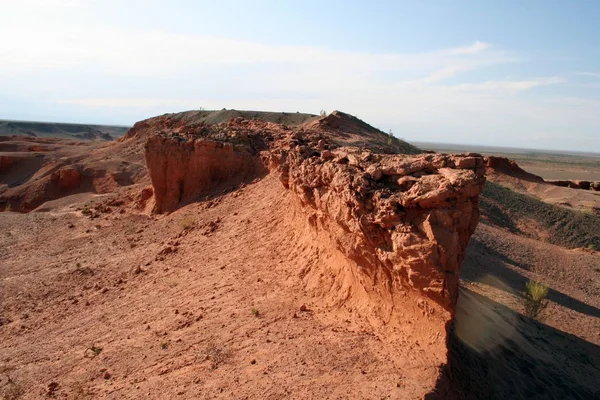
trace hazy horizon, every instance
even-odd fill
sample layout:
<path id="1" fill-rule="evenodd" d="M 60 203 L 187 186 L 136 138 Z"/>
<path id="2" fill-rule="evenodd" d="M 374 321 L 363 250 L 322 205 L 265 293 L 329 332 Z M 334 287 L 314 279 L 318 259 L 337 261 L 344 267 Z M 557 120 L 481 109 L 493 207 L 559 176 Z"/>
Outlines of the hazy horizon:
<path id="1" fill-rule="evenodd" d="M 412 144 L 424 150 L 441 150 L 464 151 L 471 150 L 475 152 L 479 152 L 486 153 L 487 149 L 491 153 L 506 153 L 523 154 L 523 152 L 532 152 L 540 154 L 548 153 L 549 154 L 555 154 L 600 157 L 600 152 L 571 150 L 555 150 L 543 148 L 514 147 L 510 146 L 491 146 L 479 143 L 462 143 L 442 142 L 420 141 L 411 141 L 405 140 Z M 35 123 L 87 125 L 94 126 L 106 126 L 127 128 L 131 128 L 133 125 L 116 125 L 97 122 L 84 123 L 80 122 L 50 121 L 16 120 L 0 119 L 0 122 L 12 122 Z M 3 134 L 0 130 L 0 136 Z M 404 140 L 404 138 L 399 139 Z"/>
<path id="2" fill-rule="evenodd" d="M 289 3 L 256 0 L 252 4 L 240 1 L 203 2 L 176 0 L 165 6 L 158 1 L 26 0 L 15 2 L 0 0 L 6 18 L 0 29 L 5 40 L 0 43 L 0 119 L 124 125 L 161 114 L 192 109 L 237 109 L 315 113 L 340 109 L 410 142 L 425 141 L 567 151 L 587 151 L 600 148 L 600 51 L 596 43 L 600 3 L 579 1 L 564 3 L 508 1 L 499 4 L 465 1 L 347 3 L 342 1 Z"/>

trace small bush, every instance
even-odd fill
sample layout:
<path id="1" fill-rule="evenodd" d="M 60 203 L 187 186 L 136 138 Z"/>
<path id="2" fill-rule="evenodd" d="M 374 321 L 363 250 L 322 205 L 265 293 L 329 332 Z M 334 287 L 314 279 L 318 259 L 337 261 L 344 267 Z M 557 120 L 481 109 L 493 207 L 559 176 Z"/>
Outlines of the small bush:
<path id="1" fill-rule="evenodd" d="M 549 288 L 543 284 L 538 282 L 533 281 L 529 281 L 526 285 L 526 289 L 524 295 L 524 309 L 526 315 L 532 318 L 537 319 L 542 311 L 548 306 L 548 301 L 546 298 L 549 292 Z"/>
<path id="2" fill-rule="evenodd" d="M 16 400 L 22 397 L 25 392 L 23 388 L 9 377 L 8 376 L 8 380 L 6 384 L 0 388 L 0 395 L 2 400 Z"/>
<path id="3" fill-rule="evenodd" d="M 322 117 L 326 117 L 327 116 L 327 112 L 325 110 L 321 110 L 320 112 L 320 116 Z"/>
<path id="4" fill-rule="evenodd" d="M 211 362 L 211 369 L 214 370 L 218 368 L 222 364 L 231 356 L 231 351 L 227 347 L 218 345 L 214 343 L 209 343 L 206 348 L 204 354 L 201 355 L 201 359 L 208 360 Z"/>
<path id="5" fill-rule="evenodd" d="M 104 348 L 93 345 L 90 347 L 86 348 L 86 349 L 84 352 L 84 357 L 89 358 L 93 358 L 97 356 L 102 352 L 103 349 Z"/>
<path id="6" fill-rule="evenodd" d="M 186 214 L 179 222 L 179 226 L 180 224 L 181 229 L 185 231 L 190 230 L 195 227 L 195 223 L 194 219 L 190 216 Z"/>

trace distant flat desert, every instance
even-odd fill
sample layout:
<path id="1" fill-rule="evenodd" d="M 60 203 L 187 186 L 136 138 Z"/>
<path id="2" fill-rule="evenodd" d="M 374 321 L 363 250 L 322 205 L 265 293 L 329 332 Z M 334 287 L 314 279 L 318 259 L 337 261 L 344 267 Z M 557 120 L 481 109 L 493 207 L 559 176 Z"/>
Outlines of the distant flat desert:
<path id="1" fill-rule="evenodd" d="M 546 180 L 577 180 L 600 181 L 600 153 L 589 152 L 541 150 L 519 148 L 465 145 L 427 142 L 410 142 L 418 147 L 427 150 L 452 153 L 459 152 L 476 152 L 481 154 L 507 157 L 516 161 L 521 168 Z"/>

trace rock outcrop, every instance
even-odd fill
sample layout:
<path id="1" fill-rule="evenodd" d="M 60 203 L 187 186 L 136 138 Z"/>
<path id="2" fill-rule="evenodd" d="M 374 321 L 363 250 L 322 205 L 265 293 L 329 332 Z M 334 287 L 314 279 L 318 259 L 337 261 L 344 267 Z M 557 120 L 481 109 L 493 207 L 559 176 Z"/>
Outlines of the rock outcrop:
<path id="1" fill-rule="evenodd" d="M 253 176 L 262 169 L 262 165 L 249 149 L 227 142 L 211 140 L 182 140 L 162 135 L 149 137 L 146 146 L 146 160 L 155 195 L 155 204 L 154 211 L 159 213 L 173 211 L 187 202 L 191 201 L 225 183 L 234 184 Z"/>
<path id="2" fill-rule="evenodd" d="M 388 288 L 393 292 L 408 287 L 418 290 L 450 310 L 455 306 L 458 294 L 459 271 L 469 239 L 475 228 L 479 217 L 477 198 L 484 182 L 483 173 L 484 163 L 482 158 L 476 155 L 455 156 L 441 155 L 425 155 L 417 157 L 408 157 L 400 155 L 385 155 L 341 149 L 312 158 L 300 149 L 290 151 L 278 166 L 283 184 L 293 190 L 309 212 L 312 223 L 329 231 L 341 250 L 375 281 L 385 280 Z"/>
<path id="3" fill-rule="evenodd" d="M 0 138 L 0 210 L 8 209 L 21 212 L 31 212 L 44 203 L 78 193 L 111 193 L 118 187 L 131 185 L 145 178 L 146 169 L 142 162 L 143 154 L 138 150 L 142 157 L 132 154 L 130 145 L 117 142 L 103 143 L 54 138 L 27 138 L 15 136 Z"/>
<path id="4" fill-rule="evenodd" d="M 544 179 L 541 177 L 530 173 L 522 169 L 516 162 L 505 157 L 489 156 L 486 159 L 486 166 L 490 172 L 497 172 L 501 174 L 511 176 L 523 180 L 540 183 L 544 183 Z"/>
<path id="5" fill-rule="evenodd" d="M 600 182 L 596 181 L 572 180 L 547 180 L 546 183 L 558 186 L 584 190 L 600 191 Z"/>
<path id="6" fill-rule="evenodd" d="M 217 125 L 195 124 L 167 116 L 145 121 L 134 127 L 135 134 L 147 136 L 146 153 L 147 166 L 154 190 L 156 212 L 172 211 L 181 205 L 207 194 L 221 184 L 232 186 L 269 170 L 278 174 L 282 184 L 296 195 L 305 211 L 308 220 L 315 228 L 325 230 L 343 253 L 356 264 L 363 274 L 382 284 L 390 291 L 416 290 L 452 311 L 458 297 L 459 271 L 469 239 L 475 228 L 479 217 L 478 197 L 484 183 L 485 161 L 479 154 L 452 155 L 436 154 L 384 154 L 380 149 L 389 136 L 372 128 L 370 132 L 354 132 L 347 126 L 357 122 L 342 113 L 335 113 L 321 120 L 294 127 L 239 118 Z"/>

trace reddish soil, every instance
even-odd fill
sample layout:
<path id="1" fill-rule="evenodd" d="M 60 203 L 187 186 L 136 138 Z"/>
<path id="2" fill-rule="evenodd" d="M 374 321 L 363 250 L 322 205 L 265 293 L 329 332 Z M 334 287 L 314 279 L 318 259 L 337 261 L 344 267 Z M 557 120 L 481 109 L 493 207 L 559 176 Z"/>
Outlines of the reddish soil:
<path id="1" fill-rule="evenodd" d="M 326 163 L 296 154 L 294 161 L 257 174 L 204 187 L 196 200 L 176 196 L 172 213 L 151 213 L 157 202 L 144 163 L 144 146 L 149 138 L 132 134 L 115 144 L 72 144 L 52 139 L 5 140 L 4 160 L 20 159 L 0 162 L 0 208 L 14 210 L 0 213 L 0 394 L 5 399 L 165 398 L 298 399 L 521 399 L 593 399 L 600 391 L 600 254 L 592 249 L 574 248 L 576 243 L 596 243 L 598 232 L 586 225 L 583 237 L 552 225 L 569 226 L 578 211 L 550 213 L 552 218 L 533 213 L 526 218 L 520 212 L 523 200 L 500 201 L 484 190 L 480 223 L 470 242 L 461 271 L 461 289 L 457 307 L 418 291 L 420 273 L 401 289 L 376 283 L 365 285 L 368 269 L 389 259 L 379 241 L 402 218 L 419 218 L 427 203 L 438 209 L 455 207 L 458 200 L 439 188 L 457 181 L 457 169 L 438 171 L 432 163 L 476 163 L 477 157 L 437 158 L 432 155 L 400 158 L 382 153 L 414 152 L 414 148 L 374 132 L 341 113 L 327 122 L 296 115 L 306 130 L 342 129 L 331 146 L 357 146 L 357 151 L 334 150 Z M 370 206 L 386 208 L 384 228 L 367 224 L 367 233 L 351 226 L 339 236 L 332 235 L 335 218 L 345 221 L 355 211 L 357 195 L 343 179 L 338 189 L 332 182 L 320 194 L 330 196 L 335 213 L 310 197 L 302 198 L 308 178 L 351 177 L 355 168 L 382 172 L 376 191 L 391 191 L 388 197 L 408 207 L 421 202 L 408 217 L 391 209 L 383 196 Z M 538 322 L 522 315 L 521 295 L 529 278 L 549 285 L 549 305 Z M 489 174 L 493 184 L 519 189 L 527 195 L 532 184 L 542 201 L 547 185 L 498 172 Z M 434 235 L 401 233 L 430 249 L 461 249 L 437 241 Z M 351 256 L 363 234 L 372 238 L 360 270 Z M 405 253 L 393 263 L 409 270 L 430 251 L 420 248 L 419 253 Z M 128 179 L 105 182 L 102 178 L 118 172 Z M 193 114 L 184 113 L 177 126 L 188 127 Z M 399 238 L 392 235 L 388 244 L 398 247 Z M 363 155 L 369 145 L 376 161 Z M 282 166 L 289 169 L 285 179 L 279 174 Z M 596 206 L 581 201 L 581 210 Z M 581 194 L 581 190 L 553 187 Z"/>
<path id="2" fill-rule="evenodd" d="M 4 383 L 8 376 L 25 390 L 24 398 L 36 399 L 44 396 L 52 382 L 57 382 L 56 396 L 71 398 L 164 398 L 179 394 L 181 398 L 386 398 L 420 398 L 433 387 L 445 355 L 444 336 L 433 307 L 426 313 L 414 302 L 389 323 L 376 329 L 365 317 L 352 312 L 340 299 L 334 274 L 345 266 L 344 257 L 322 238 L 313 237 L 309 226 L 275 176 L 266 178 L 238 191 L 206 202 L 193 204 L 167 216 L 154 217 L 117 207 L 93 220 L 68 206 L 45 213 L 1 213 L 4 232 L 2 239 L 2 359 Z M 94 356 L 92 347 L 103 349 Z"/>

